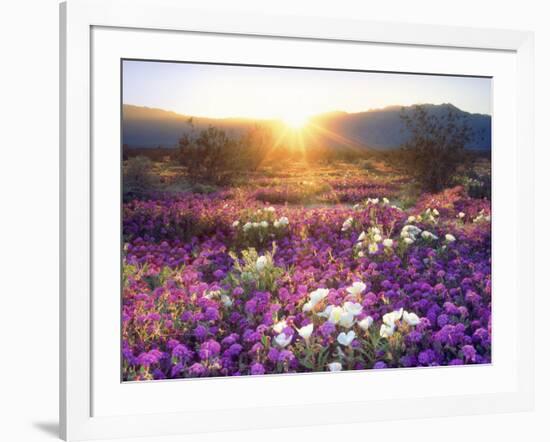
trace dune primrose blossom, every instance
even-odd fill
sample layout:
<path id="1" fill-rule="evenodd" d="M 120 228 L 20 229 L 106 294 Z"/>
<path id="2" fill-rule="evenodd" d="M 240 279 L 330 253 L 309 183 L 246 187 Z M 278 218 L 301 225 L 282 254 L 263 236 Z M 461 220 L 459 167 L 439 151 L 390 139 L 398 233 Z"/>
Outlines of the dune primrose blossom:
<path id="1" fill-rule="evenodd" d="M 403 319 L 408 325 L 413 326 L 420 324 L 420 319 L 415 313 L 404 311 L 403 314 Z"/>
<path id="2" fill-rule="evenodd" d="M 353 313 L 344 310 L 339 319 L 338 324 L 343 327 L 348 329 L 352 327 L 355 322 L 355 317 Z"/>
<path id="3" fill-rule="evenodd" d="M 309 301 L 304 304 L 303 309 L 304 312 L 310 311 L 314 309 L 320 302 L 328 296 L 329 289 L 324 288 L 320 288 L 315 290 L 309 294 Z"/>
<path id="4" fill-rule="evenodd" d="M 342 364 L 339 362 L 334 362 L 327 364 L 329 371 L 334 372 L 338 372 L 342 370 Z"/>
<path id="5" fill-rule="evenodd" d="M 256 268 L 259 272 L 263 271 L 266 266 L 268 262 L 267 257 L 265 256 L 261 256 L 257 258 L 256 263 Z"/>
<path id="6" fill-rule="evenodd" d="M 359 327 L 363 330 L 366 331 L 369 329 L 373 322 L 373 318 L 370 316 L 365 317 L 365 318 L 358 322 Z"/>
<path id="7" fill-rule="evenodd" d="M 382 324 L 380 328 L 380 337 L 384 338 L 388 338 L 390 337 L 394 334 L 395 328 L 395 324 L 388 325 L 386 324 Z"/>
<path id="8" fill-rule="evenodd" d="M 395 325 L 395 322 L 401 319 L 403 314 L 403 307 L 399 310 L 393 311 L 389 313 L 384 314 L 383 317 L 383 321 L 385 325 L 391 326 Z"/>
<path id="9" fill-rule="evenodd" d="M 344 222 L 342 226 L 341 231 L 345 231 L 344 232 L 350 229 L 352 225 L 353 221 L 353 219 L 352 217 L 348 217 Z"/>
<path id="10" fill-rule="evenodd" d="M 366 285 L 362 282 L 358 281 L 354 282 L 353 282 L 351 286 L 347 287 L 346 290 L 350 295 L 357 296 L 361 295 L 366 289 Z"/>
<path id="11" fill-rule="evenodd" d="M 344 303 L 344 307 L 343 307 L 345 311 L 355 316 L 359 315 L 362 311 L 363 308 L 361 304 L 348 301 Z"/>
<path id="12" fill-rule="evenodd" d="M 346 333 L 342 332 L 338 335 L 337 339 L 338 343 L 339 343 L 344 346 L 350 346 L 355 338 L 356 336 L 355 332 L 352 330 Z"/>
<path id="13" fill-rule="evenodd" d="M 452 234 L 446 234 L 445 236 L 445 240 L 450 243 L 456 241 L 455 235 L 454 237 Z"/>
<path id="14" fill-rule="evenodd" d="M 289 225 L 289 221 L 288 218 L 284 216 L 273 222 L 274 227 L 276 228 L 285 227 Z"/>
<path id="15" fill-rule="evenodd" d="M 438 238 L 436 235 L 426 230 L 424 230 L 421 234 L 421 235 L 423 239 L 431 241 L 432 240 L 437 240 Z"/>
<path id="16" fill-rule="evenodd" d="M 273 329 L 276 333 L 280 334 L 287 326 L 287 324 L 286 320 L 282 320 L 273 325 Z"/>
<path id="17" fill-rule="evenodd" d="M 331 307 L 328 315 L 328 321 L 334 324 L 338 324 L 344 312 L 343 308 L 339 306 L 329 306 Z"/>
<path id="18" fill-rule="evenodd" d="M 314 327 L 313 323 L 311 323 L 298 329 L 298 333 L 303 339 L 308 340 L 310 337 L 313 331 Z"/>
<path id="19" fill-rule="evenodd" d="M 393 240 L 389 238 L 385 238 L 382 243 L 384 247 L 389 248 L 391 248 L 393 245 Z"/>
<path id="20" fill-rule="evenodd" d="M 284 333 L 280 333 L 280 334 L 276 336 L 274 340 L 279 346 L 283 348 L 290 344 L 290 341 L 291 343 L 293 337 L 292 335 L 288 336 Z"/>

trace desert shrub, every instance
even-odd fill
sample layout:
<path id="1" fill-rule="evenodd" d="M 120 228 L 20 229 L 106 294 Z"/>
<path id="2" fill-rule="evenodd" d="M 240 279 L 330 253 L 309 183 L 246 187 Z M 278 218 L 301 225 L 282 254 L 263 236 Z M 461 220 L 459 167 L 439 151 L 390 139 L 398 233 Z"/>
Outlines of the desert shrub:
<path id="1" fill-rule="evenodd" d="M 256 171 L 264 162 L 267 153 L 272 151 L 273 146 L 275 146 L 276 142 L 273 131 L 268 127 L 260 125 L 254 125 L 248 129 L 240 139 L 240 157 L 236 159 L 236 163 L 242 169 L 251 170 Z"/>
<path id="2" fill-rule="evenodd" d="M 491 199 L 491 178 L 490 174 L 479 174 L 474 171 L 472 171 L 465 175 L 462 175 L 456 178 L 456 183 L 463 186 L 467 193 L 469 197 L 480 199 Z"/>
<path id="3" fill-rule="evenodd" d="M 229 184 L 235 181 L 243 171 L 256 170 L 263 162 L 265 153 L 269 151 L 274 142 L 272 131 L 267 128 L 257 125 L 250 128 L 240 137 L 228 133 L 222 129 L 213 126 L 200 130 L 195 129 L 193 122 L 189 119 L 187 132 L 180 138 L 178 152 L 176 156 L 179 163 L 186 167 L 188 175 L 193 181 L 211 184 Z"/>
<path id="4" fill-rule="evenodd" d="M 414 106 L 411 113 L 402 112 L 401 116 L 410 135 L 409 139 L 402 147 L 395 158 L 405 170 L 416 182 L 422 189 L 431 192 L 438 192 L 452 185 L 453 178 L 459 169 L 467 163 L 470 157 L 465 147 L 471 137 L 471 131 L 459 111 L 451 107 L 443 114 L 430 114 L 423 106 Z"/>
<path id="5" fill-rule="evenodd" d="M 227 181 L 226 172 L 229 168 L 232 157 L 232 152 L 235 148 L 235 141 L 229 137 L 225 131 L 211 126 L 206 129 L 196 132 L 194 127 L 191 119 L 189 122 L 190 130 L 179 139 L 178 161 L 185 166 L 189 177 L 196 181 L 206 182 L 220 184 Z"/>
<path id="6" fill-rule="evenodd" d="M 153 163 L 149 158 L 142 156 L 138 156 L 136 157 L 132 157 L 125 161 L 123 167 L 123 186 L 125 199 L 130 198 L 140 198 L 148 194 L 156 188 L 156 180 L 152 170 Z"/>

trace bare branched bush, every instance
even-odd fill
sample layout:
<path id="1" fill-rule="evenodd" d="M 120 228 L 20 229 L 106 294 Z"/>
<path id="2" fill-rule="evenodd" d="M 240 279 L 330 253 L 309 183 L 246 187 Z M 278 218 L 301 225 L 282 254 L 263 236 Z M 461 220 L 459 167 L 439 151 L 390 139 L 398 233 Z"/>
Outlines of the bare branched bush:
<path id="1" fill-rule="evenodd" d="M 414 106 L 410 113 L 403 112 L 401 116 L 410 134 L 409 139 L 399 152 L 399 161 L 401 165 L 416 181 L 422 189 L 432 192 L 438 192 L 452 184 L 454 176 L 460 167 L 464 165 L 470 159 L 465 147 L 470 140 L 472 135 L 465 119 L 456 108 L 450 107 L 446 113 L 439 115 L 431 114 L 424 106 Z"/>

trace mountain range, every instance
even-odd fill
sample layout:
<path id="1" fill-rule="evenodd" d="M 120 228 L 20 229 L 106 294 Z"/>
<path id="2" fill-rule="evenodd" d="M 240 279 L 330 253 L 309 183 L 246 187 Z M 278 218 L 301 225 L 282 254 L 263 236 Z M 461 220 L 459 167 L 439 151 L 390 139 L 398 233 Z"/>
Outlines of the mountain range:
<path id="1" fill-rule="evenodd" d="M 354 113 L 340 112 L 330 112 L 311 117 L 309 125 L 316 129 L 315 141 L 334 147 L 349 145 L 380 150 L 386 150 L 398 148 L 409 139 L 410 133 L 402 118 L 403 113 L 410 115 L 414 107 L 390 106 L 385 108 Z M 129 147 L 176 147 L 180 137 L 190 130 L 189 125 L 190 116 L 160 109 L 124 104 L 122 119 L 123 143 Z M 422 104 L 428 114 L 438 117 L 442 117 L 450 112 L 457 112 L 471 130 L 472 138 L 466 147 L 470 149 L 487 150 L 491 149 L 491 115 L 464 112 L 451 104 Z M 283 126 L 279 120 L 258 120 L 243 118 L 214 118 L 192 117 L 196 131 L 212 126 L 225 130 L 230 136 L 239 136 L 252 126 L 258 124 Z"/>

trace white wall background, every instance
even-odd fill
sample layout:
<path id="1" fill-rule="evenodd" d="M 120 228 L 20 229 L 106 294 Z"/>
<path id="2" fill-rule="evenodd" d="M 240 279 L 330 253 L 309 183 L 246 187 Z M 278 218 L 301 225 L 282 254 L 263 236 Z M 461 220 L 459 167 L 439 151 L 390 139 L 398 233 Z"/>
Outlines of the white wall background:
<path id="1" fill-rule="evenodd" d="M 2 56 L 0 70 L 0 263 L 0 440 L 33 442 L 57 439 L 58 339 L 58 215 L 58 0 L 13 0 L 0 5 L 0 48 Z M 545 223 L 550 219 L 548 165 L 550 160 L 547 122 L 550 99 L 550 30 L 545 2 L 534 0 L 513 1 L 463 0 L 452 2 L 437 0 L 394 0 L 371 2 L 364 0 L 279 0 L 185 1 L 181 4 L 203 8 L 213 8 L 219 5 L 242 11 L 268 11 L 332 17 L 349 17 L 376 20 L 534 30 L 536 42 L 536 139 L 537 258 L 536 345 L 537 350 L 536 411 L 532 413 L 447 418 L 267 431 L 150 439 L 137 439 L 144 442 L 197 441 L 295 441 L 311 439 L 316 441 L 379 440 L 398 438 L 409 442 L 417 441 L 545 440 L 550 412 L 550 384 L 547 373 L 550 366 L 549 329 L 546 324 L 550 303 L 550 291 L 546 282 L 549 263 L 550 238 Z"/>

